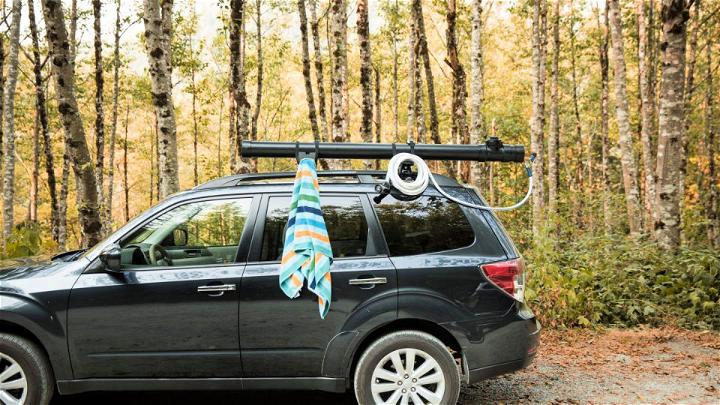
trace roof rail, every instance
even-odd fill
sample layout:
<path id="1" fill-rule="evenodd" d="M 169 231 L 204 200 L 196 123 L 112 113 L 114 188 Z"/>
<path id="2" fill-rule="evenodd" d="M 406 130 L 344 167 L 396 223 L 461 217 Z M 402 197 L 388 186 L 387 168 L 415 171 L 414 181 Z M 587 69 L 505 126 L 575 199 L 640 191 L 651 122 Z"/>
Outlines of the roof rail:
<path id="1" fill-rule="evenodd" d="M 287 179 L 289 183 L 293 183 L 296 173 L 288 171 L 284 172 L 250 173 L 227 176 L 211 180 L 195 187 L 195 190 L 216 188 L 231 187 L 269 180 L 278 180 Z M 363 170 L 359 171 L 351 170 L 318 170 L 317 175 L 321 178 L 339 178 L 348 177 L 356 179 L 359 184 L 377 184 L 379 180 L 384 179 L 386 175 L 386 171 L 368 170 Z M 443 186 L 458 186 L 459 184 L 448 177 L 436 174 L 436 180 Z"/>

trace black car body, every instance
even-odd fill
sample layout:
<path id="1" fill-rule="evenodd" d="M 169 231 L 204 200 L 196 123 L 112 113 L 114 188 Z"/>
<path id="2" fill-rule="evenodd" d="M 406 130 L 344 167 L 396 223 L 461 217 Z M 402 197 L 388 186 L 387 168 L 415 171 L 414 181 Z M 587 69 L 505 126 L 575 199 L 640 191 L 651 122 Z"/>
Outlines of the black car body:
<path id="1" fill-rule="evenodd" d="M 304 290 L 299 298 L 289 300 L 278 287 L 279 256 L 293 173 L 225 177 L 174 195 L 130 221 L 100 244 L 84 252 L 71 252 L 36 265 L 27 260 L 0 271 L 0 332 L 16 335 L 35 343 L 47 356 L 61 395 L 94 390 L 232 389 L 312 389 L 341 392 L 349 388 L 361 354 L 376 340 L 392 332 L 411 330 L 431 335 L 448 347 L 464 380 L 469 383 L 522 368 L 531 361 L 538 345 L 540 327 L 529 307 L 491 281 L 480 266 L 517 260 L 521 257 L 493 213 L 462 207 L 443 198 L 431 186 L 420 199 L 406 203 L 389 196 L 378 205 L 373 199 L 380 172 L 320 172 L 321 197 L 335 257 L 332 269 L 333 297 L 328 317 L 320 319 L 314 295 Z M 184 206 L 194 211 L 233 203 L 232 211 L 212 212 L 208 220 L 239 233 L 220 241 L 217 230 L 204 223 L 174 228 L 152 253 L 143 239 L 173 220 L 172 211 Z M 472 190 L 436 174 L 441 186 L 455 197 L 478 203 L 483 200 Z M 120 245 L 123 267 L 121 271 L 109 271 L 100 259 L 101 253 Z M 234 212 L 237 220 L 226 225 L 227 212 Z M 151 252 L 157 260 L 154 266 L 148 258 Z M 164 257 L 173 259 L 170 267 Z"/>

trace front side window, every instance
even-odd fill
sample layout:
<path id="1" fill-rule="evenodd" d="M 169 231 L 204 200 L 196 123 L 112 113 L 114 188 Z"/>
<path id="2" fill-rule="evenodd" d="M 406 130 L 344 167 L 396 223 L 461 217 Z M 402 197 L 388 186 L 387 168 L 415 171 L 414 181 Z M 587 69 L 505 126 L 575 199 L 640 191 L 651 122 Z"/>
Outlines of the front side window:
<path id="1" fill-rule="evenodd" d="M 248 198 L 194 202 L 179 206 L 155 218 L 134 232 L 121 243 L 122 253 L 122 263 L 124 267 L 205 265 L 230 263 L 235 261 L 240 238 L 246 222 L 252 199 Z"/>
<path id="2" fill-rule="evenodd" d="M 397 200 L 388 195 L 379 205 L 375 205 L 375 209 L 387 242 L 391 256 L 405 256 L 445 251 L 469 246 L 475 241 L 474 232 L 465 215 L 457 204 L 442 197 L 432 196 L 423 196 L 416 200 L 407 202 Z"/>
<path id="3" fill-rule="evenodd" d="M 321 203 L 323 215 L 332 249 L 334 258 L 366 256 L 368 241 L 368 226 L 360 198 L 356 196 L 321 196 Z M 281 196 L 269 198 L 261 251 L 261 261 L 280 261 L 282 256 L 285 228 L 288 220 L 290 196 Z"/>

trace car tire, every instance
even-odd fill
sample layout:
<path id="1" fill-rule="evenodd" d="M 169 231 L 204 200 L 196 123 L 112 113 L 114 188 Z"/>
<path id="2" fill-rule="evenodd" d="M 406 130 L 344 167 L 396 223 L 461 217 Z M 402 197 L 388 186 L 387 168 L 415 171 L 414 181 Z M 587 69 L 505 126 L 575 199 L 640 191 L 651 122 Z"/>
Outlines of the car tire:
<path id="1" fill-rule="evenodd" d="M 29 340 L 22 337 L 10 334 L 0 333 L 0 403 L 14 403 L 30 405 L 48 405 L 54 393 L 55 385 L 53 374 L 44 351 L 36 344 Z"/>
<path id="2" fill-rule="evenodd" d="M 374 342 L 365 350 L 357 364 L 354 376 L 354 388 L 357 401 L 361 405 L 389 403 L 448 405 L 456 404 L 460 393 L 460 378 L 457 365 L 447 346 L 434 336 L 424 332 L 408 330 L 395 332 L 386 335 Z M 402 372 L 397 371 L 402 367 Z"/>

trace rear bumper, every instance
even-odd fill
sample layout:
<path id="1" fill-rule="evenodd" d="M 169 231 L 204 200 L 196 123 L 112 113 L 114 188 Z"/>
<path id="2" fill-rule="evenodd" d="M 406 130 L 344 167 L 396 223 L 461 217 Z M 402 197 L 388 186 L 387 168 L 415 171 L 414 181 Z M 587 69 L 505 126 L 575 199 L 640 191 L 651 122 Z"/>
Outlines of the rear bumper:
<path id="1" fill-rule="evenodd" d="M 512 372 L 525 368 L 532 362 L 537 352 L 540 343 L 541 325 L 534 316 L 526 318 L 519 316 L 513 321 L 496 328 L 487 327 L 485 336 L 481 340 L 470 343 L 462 349 L 465 366 L 466 380 L 470 385 L 485 379 Z"/>
<path id="2" fill-rule="evenodd" d="M 533 319 L 536 324 L 536 330 L 528 334 L 528 352 L 523 358 L 516 360 L 492 365 L 468 370 L 467 380 L 469 384 L 473 384 L 482 380 L 505 374 L 514 372 L 522 369 L 531 364 L 535 357 L 539 346 L 541 326 L 537 320 Z"/>

